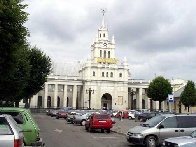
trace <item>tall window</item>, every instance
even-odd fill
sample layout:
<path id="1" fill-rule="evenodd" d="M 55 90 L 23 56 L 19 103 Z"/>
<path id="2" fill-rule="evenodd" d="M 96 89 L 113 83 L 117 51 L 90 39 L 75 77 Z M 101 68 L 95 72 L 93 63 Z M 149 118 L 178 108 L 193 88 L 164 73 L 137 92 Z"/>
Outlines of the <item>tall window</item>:
<path id="1" fill-rule="evenodd" d="M 100 39 L 101 37 L 101 32 L 100 34 Z"/>
<path id="2" fill-rule="evenodd" d="M 103 37 L 105 37 L 105 33 L 104 32 Z"/>
<path id="3" fill-rule="evenodd" d="M 106 77 L 108 77 L 108 71 L 106 74 Z"/>
<path id="4" fill-rule="evenodd" d="M 95 76 L 95 71 L 93 71 L 93 76 Z"/>
<path id="5" fill-rule="evenodd" d="M 113 72 L 111 72 L 110 75 L 110 77 L 113 77 Z"/>
<path id="6" fill-rule="evenodd" d="M 106 58 L 106 51 L 104 51 L 104 58 Z"/>
<path id="7" fill-rule="evenodd" d="M 119 73 L 119 77 L 122 77 L 122 73 Z"/>
<path id="8" fill-rule="evenodd" d="M 102 77 L 104 77 L 104 72 L 102 72 Z"/>
<path id="9" fill-rule="evenodd" d="M 108 51 L 108 58 L 110 58 L 110 51 Z"/>
<path id="10" fill-rule="evenodd" d="M 102 50 L 100 50 L 100 57 L 102 57 Z"/>

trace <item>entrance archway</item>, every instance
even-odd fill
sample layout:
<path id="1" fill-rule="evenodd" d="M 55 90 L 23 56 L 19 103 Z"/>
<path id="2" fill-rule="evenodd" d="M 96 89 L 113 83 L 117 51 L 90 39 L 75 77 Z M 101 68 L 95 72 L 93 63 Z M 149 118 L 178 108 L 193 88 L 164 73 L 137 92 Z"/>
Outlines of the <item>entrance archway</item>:
<path id="1" fill-rule="evenodd" d="M 106 93 L 102 95 L 101 100 L 101 104 L 102 108 L 104 108 L 108 110 L 111 110 L 112 108 L 112 96 L 108 93 Z"/>

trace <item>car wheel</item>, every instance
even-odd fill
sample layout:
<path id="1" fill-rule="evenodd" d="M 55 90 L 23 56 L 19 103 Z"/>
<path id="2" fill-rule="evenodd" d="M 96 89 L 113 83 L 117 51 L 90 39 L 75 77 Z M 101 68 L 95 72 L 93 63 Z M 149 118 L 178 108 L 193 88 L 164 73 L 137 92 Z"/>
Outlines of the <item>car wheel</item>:
<path id="1" fill-rule="evenodd" d="M 84 126 L 86 122 L 85 120 L 82 120 L 80 124 L 82 125 L 80 126 Z"/>
<path id="2" fill-rule="evenodd" d="M 133 117 L 129 116 L 129 120 L 133 119 L 131 118 Z"/>
<path id="3" fill-rule="evenodd" d="M 145 145 L 148 147 L 156 147 L 157 142 L 155 137 L 153 136 L 148 136 L 145 140 Z"/>
<path id="4" fill-rule="evenodd" d="M 101 129 L 101 133 L 104 133 L 104 129 Z"/>
<path id="5" fill-rule="evenodd" d="M 56 119 L 59 119 L 59 117 L 56 117 Z"/>
<path id="6" fill-rule="evenodd" d="M 111 132 L 110 129 L 107 129 L 107 133 L 110 133 Z"/>

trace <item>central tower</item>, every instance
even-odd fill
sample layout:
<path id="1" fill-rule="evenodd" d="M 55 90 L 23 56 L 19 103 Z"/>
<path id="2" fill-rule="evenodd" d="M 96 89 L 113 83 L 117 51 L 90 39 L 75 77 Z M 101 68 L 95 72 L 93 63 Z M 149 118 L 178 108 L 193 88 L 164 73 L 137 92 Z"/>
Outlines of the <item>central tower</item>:
<path id="1" fill-rule="evenodd" d="M 83 65 L 79 73 L 82 78 L 83 82 L 83 95 L 84 107 L 92 106 L 91 108 L 97 109 L 101 109 L 106 106 L 108 109 L 126 109 L 128 106 L 128 65 L 125 57 L 122 63 L 118 64 L 119 60 L 115 58 L 115 40 L 113 36 L 110 42 L 109 37 L 108 28 L 105 22 L 104 13 L 105 15 L 105 10 L 102 10 L 103 14 L 103 17 L 101 25 L 98 29 L 98 32 L 96 36 L 93 40 L 91 47 L 91 54 Z M 86 91 L 90 90 L 88 89 L 94 90 L 93 94 L 89 95 Z M 90 105 L 89 104 L 90 101 Z"/>

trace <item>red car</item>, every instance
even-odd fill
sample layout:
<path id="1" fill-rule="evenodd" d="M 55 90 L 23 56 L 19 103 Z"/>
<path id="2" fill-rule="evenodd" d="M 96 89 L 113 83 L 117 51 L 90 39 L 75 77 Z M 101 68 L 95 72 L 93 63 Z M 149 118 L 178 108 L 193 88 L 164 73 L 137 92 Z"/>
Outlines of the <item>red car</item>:
<path id="1" fill-rule="evenodd" d="M 56 115 L 56 119 L 62 118 L 66 119 L 68 115 L 68 112 L 64 111 L 58 111 Z"/>
<path id="2" fill-rule="evenodd" d="M 90 132 L 91 132 L 95 129 L 101 129 L 102 134 L 103 133 L 105 129 L 106 131 L 107 129 L 107 133 L 110 133 L 110 129 L 113 127 L 112 122 L 111 116 L 108 114 L 95 114 L 97 113 L 90 115 L 88 119 L 86 121 L 85 125 L 85 129 Z"/>
<path id="3" fill-rule="evenodd" d="M 114 116 L 118 118 L 120 117 L 120 112 L 122 114 L 122 118 L 129 118 L 129 112 L 127 111 L 120 111 Z"/>

